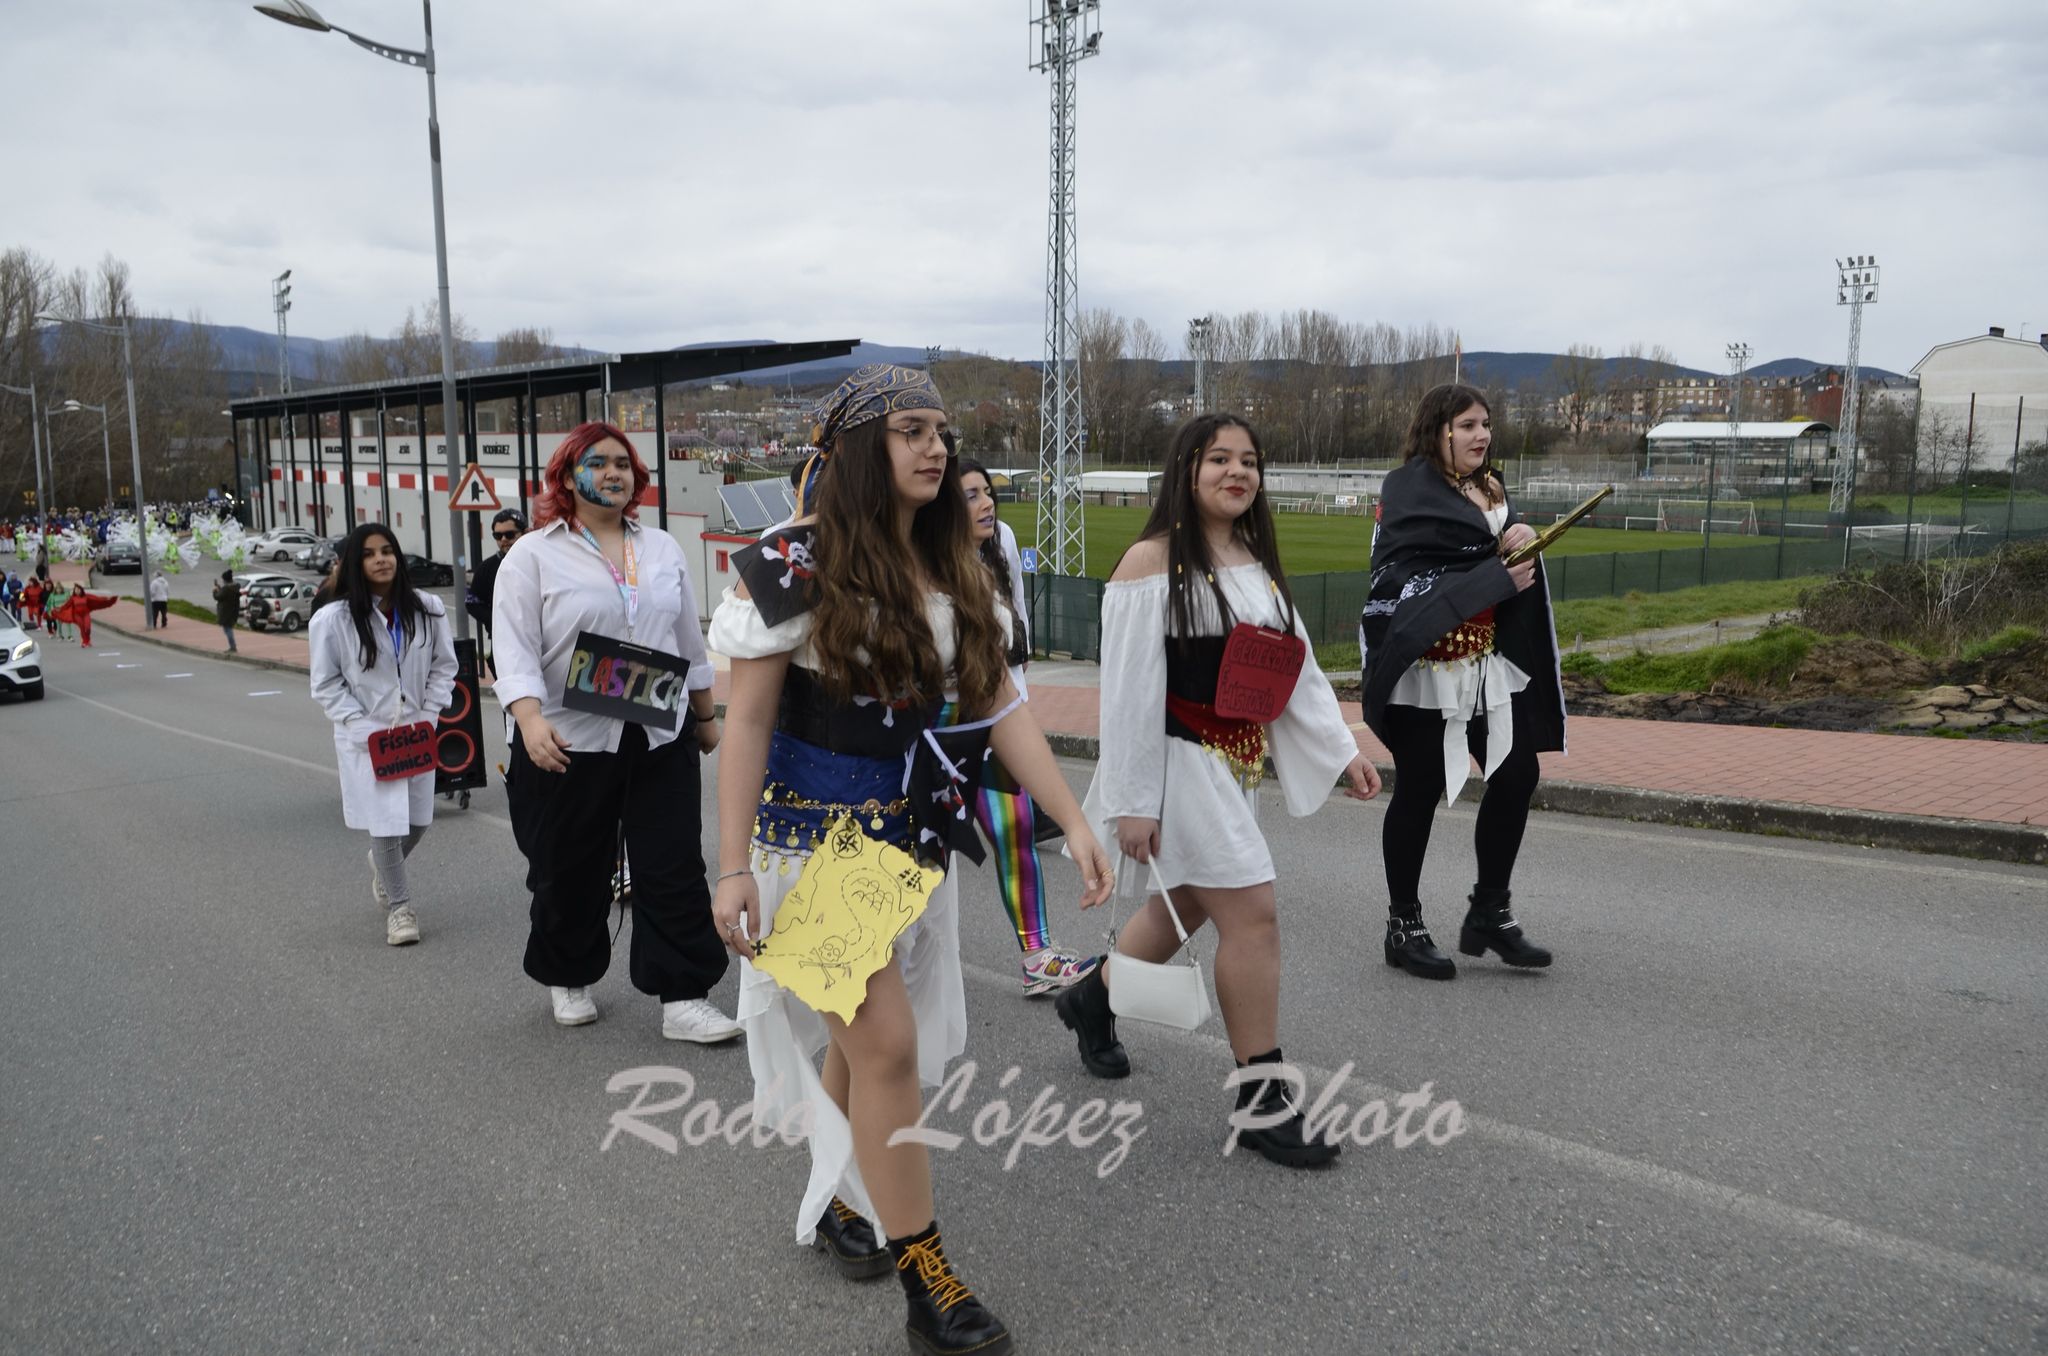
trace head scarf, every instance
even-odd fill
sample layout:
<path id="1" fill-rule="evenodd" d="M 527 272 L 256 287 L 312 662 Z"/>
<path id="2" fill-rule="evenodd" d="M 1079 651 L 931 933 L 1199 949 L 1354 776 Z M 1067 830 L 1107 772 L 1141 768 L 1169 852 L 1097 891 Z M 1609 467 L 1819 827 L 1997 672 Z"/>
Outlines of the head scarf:
<path id="1" fill-rule="evenodd" d="M 879 363 L 862 366 L 842 381 L 812 412 L 812 443 L 818 450 L 807 464 L 797 484 L 797 512 L 808 512 L 810 493 L 837 438 L 848 430 L 900 410 L 944 409 L 944 402 L 927 371 L 897 365 Z"/>

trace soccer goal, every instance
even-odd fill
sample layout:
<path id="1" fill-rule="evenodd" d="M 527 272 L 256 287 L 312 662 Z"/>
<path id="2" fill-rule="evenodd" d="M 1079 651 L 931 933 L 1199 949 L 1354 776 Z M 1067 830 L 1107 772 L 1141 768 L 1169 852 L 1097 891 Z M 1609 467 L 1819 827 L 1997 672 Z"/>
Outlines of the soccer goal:
<path id="1" fill-rule="evenodd" d="M 1715 530 L 1755 536 L 1759 530 L 1755 502 L 1751 500 L 1660 498 L 1658 502 L 1658 526 L 1660 531 L 1706 532 L 1709 520 Z"/>

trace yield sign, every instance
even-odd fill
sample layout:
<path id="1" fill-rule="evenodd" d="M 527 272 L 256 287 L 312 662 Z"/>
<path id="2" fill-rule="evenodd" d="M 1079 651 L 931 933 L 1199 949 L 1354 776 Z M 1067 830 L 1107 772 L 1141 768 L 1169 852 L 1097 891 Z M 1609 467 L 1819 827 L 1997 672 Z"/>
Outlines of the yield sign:
<path id="1" fill-rule="evenodd" d="M 504 507 L 496 493 L 476 462 L 470 462 L 456 486 L 451 499 L 451 508 L 458 511 L 496 511 Z"/>

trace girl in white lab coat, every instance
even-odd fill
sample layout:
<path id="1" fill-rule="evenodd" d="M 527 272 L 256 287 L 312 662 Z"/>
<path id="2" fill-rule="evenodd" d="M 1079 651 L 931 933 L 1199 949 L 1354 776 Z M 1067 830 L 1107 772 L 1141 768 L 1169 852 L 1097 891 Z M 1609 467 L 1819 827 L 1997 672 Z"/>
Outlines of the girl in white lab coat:
<path id="1" fill-rule="evenodd" d="M 340 551 L 338 599 L 316 612 L 308 628 L 312 694 L 333 721 L 345 825 L 370 834 L 371 894 L 386 913 L 386 942 L 395 946 L 419 941 L 418 923 L 411 905 L 405 862 L 432 820 L 435 779 L 431 767 L 418 775 L 380 782 L 374 774 L 368 741 L 380 731 L 432 721 L 450 702 L 457 670 L 452 637 L 442 601 L 414 589 L 394 535 L 380 523 L 356 527 Z"/>

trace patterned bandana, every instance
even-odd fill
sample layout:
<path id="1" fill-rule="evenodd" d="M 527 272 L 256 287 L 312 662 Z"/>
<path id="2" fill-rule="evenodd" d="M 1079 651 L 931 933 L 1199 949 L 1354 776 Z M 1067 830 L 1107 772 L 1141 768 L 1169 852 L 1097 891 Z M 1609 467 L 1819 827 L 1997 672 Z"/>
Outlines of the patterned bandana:
<path id="1" fill-rule="evenodd" d="M 889 364 L 871 364 L 857 369 L 813 410 L 813 445 L 828 450 L 840 433 L 899 410 L 944 409 L 943 402 L 927 371 Z"/>

